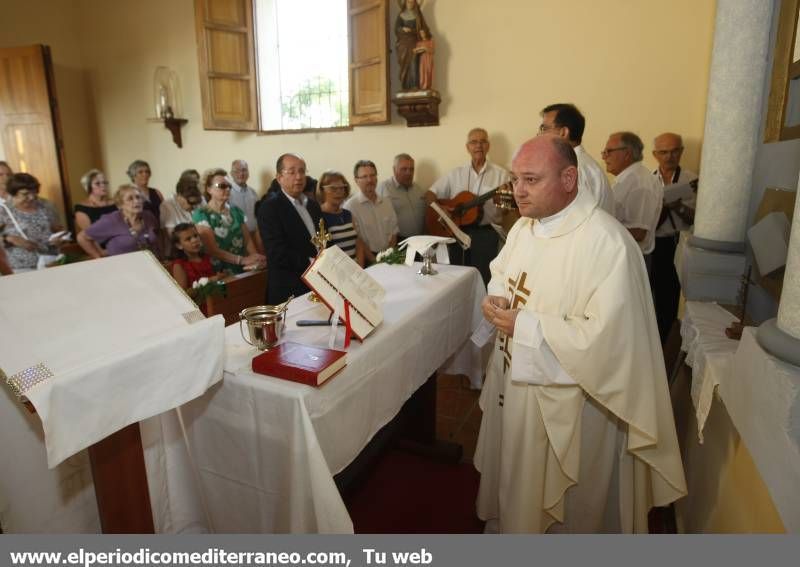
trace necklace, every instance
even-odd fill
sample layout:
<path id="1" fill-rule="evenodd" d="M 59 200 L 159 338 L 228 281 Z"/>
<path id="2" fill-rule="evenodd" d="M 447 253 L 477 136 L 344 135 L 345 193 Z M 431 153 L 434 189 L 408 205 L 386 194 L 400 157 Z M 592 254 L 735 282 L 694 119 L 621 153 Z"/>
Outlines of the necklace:
<path id="1" fill-rule="evenodd" d="M 149 248 L 150 242 L 150 237 L 146 230 L 146 228 L 143 223 L 140 229 L 137 231 L 133 226 L 129 219 L 125 218 L 125 222 L 128 227 L 129 234 L 132 238 L 137 249 L 142 250 Z"/>

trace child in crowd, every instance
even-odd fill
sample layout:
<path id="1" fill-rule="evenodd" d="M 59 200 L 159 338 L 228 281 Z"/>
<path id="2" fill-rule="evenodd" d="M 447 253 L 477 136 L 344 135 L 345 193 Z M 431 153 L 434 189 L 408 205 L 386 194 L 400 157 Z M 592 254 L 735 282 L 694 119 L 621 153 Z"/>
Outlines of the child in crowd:
<path id="1" fill-rule="evenodd" d="M 191 295 L 193 290 L 191 285 L 201 278 L 207 278 L 211 281 L 216 281 L 224 277 L 224 273 L 215 273 L 211 263 L 211 257 L 205 253 L 197 230 L 194 224 L 188 223 L 180 223 L 173 229 L 172 241 L 175 258 L 172 265 L 172 274 L 179 285 Z"/>

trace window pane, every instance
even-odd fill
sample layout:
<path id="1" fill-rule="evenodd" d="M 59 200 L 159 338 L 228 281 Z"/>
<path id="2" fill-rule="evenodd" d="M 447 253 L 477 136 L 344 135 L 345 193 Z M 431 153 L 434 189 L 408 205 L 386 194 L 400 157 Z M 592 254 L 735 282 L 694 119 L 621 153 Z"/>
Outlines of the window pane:
<path id="1" fill-rule="evenodd" d="M 313 128 L 324 128 L 347 125 L 349 105 L 348 78 L 347 0 L 256 0 L 255 14 L 261 124 L 262 130 L 279 130 Z"/>

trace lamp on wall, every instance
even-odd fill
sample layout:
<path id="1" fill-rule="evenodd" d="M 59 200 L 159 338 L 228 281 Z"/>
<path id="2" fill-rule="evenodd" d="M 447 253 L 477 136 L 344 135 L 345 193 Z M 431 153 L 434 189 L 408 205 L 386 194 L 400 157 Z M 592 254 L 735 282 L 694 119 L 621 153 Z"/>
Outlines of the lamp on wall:
<path id="1" fill-rule="evenodd" d="M 179 117 L 182 113 L 179 86 L 176 73 L 165 66 L 158 66 L 155 71 L 153 85 L 155 116 L 151 121 L 164 123 L 166 129 L 171 132 L 173 141 L 178 147 L 182 148 L 181 127 L 189 121 Z"/>

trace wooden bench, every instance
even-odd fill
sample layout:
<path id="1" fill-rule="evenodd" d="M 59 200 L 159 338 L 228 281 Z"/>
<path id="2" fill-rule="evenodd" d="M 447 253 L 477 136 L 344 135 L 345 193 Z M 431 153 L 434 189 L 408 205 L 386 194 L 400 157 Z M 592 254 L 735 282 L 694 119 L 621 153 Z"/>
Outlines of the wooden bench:
<path id="1" fill-rule="evenodd" d="M 245 308 L 264 304 L 266 295 L 267 270 L 260 270 L 231 276 L 225 279 L 226 289 L 226 297 L 208 297 L 206 304 L 206 312 L 209 317 L 218 314 L 222 314 L 227 326 L 239 322 L 239 312 Z"/>

